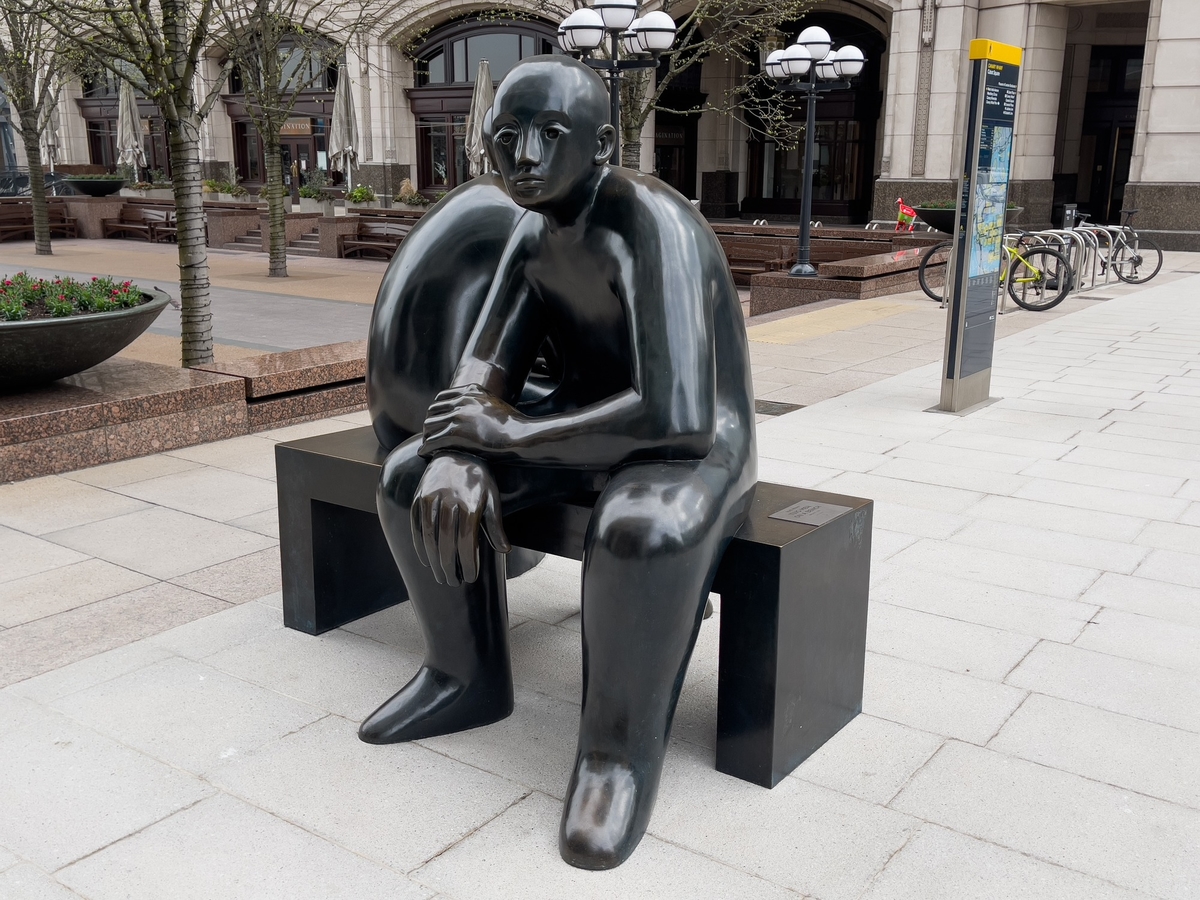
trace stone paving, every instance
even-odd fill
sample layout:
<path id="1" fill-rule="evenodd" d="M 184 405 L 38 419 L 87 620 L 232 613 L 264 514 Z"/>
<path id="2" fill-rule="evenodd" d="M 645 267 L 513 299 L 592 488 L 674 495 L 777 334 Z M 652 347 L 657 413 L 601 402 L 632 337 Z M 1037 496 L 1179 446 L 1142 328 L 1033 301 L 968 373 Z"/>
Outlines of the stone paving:
<path id="1" fill-rule="evenodd" d="M 713 770 L 718 614 L 704 625 L 680 704 L 670 756 L 650 834 L 630 862 L 612 873 L 580 873 L 558 860 L 555 831 L 573 749 L 580 685 L 577 563 L 553 559 L 509 585 L 517 710 L 506 722 L 462 734 L 381 749 L 357 741 L 356 723 L 416 670 L 422 643 L 406 606 L 316 638 L 281 628 L 273 452 L 275 441 L 365 423 L 362 413 L 0 488 L 0 898 L 559 898 L 563 897 L 934 898 L 1192 898 L 1200 896 L 1200 283 L 1198 258 L 1172 254 L 1170 272 L 1146 289 L 1110 291 L 1057 317 L 1014 314 L 1025 328 L 998 343 L 992 405 L 964 417 L 925 412 L 938 398 L 937 364 L 889 374 L 913 349 L 901 317 L 934 315 L 934 304 L 890 298 L 876 307 L 846 305 L 750 324 L 757 351 L 863 365 L 862 328 L 880 345 L 872 383 L 850 389 L 770 380 L 771 370 L 808 371 L 757 356 L 756 394 L 811 406 L 759 424 L 760 478 L 876 499 L 865 711 L 772 792 Z"/>

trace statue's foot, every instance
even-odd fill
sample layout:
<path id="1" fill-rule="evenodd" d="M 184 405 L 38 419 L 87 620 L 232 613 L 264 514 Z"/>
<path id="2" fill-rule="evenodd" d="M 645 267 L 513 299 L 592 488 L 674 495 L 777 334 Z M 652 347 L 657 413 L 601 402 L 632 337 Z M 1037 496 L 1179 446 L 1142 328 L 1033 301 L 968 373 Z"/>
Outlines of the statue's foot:
<path id="1" fill-rule="evenodd" d="M 559 849 L 563 859 L 575 867 L 594 870 L 615 868 L 626 860 L 645 834 L 655 799 L 658 771 L 640 773 L 627 761 L 592 753 L 579 757 L 567 792 L 560 829 Z"/>
<path id="2" fill-rule="evenodd" d="M 359 739 L 372 744 L 397 743 L 461 731 L 503 720 L 513 711 L 512 685 L 481 677 L 469 685 L 432 667 L 423 666 L 412 680 L 364 721 L 359 730 Z"/>

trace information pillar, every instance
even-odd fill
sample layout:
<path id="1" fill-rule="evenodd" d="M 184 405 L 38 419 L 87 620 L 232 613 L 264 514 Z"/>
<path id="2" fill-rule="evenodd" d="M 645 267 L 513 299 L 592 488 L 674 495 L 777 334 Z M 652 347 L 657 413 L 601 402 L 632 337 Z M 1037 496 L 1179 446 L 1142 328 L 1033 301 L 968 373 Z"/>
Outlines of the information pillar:
<path id="1" fill-rule="evenodd" d="M 951 280 L 940 409 L 958 413 L 989 399 L 1000 274 L 1008 262 L 1002 246 L 1006 211 L 1021 48 L 986 40 L 973 40 L 970 45 L 971 79 L 963 173 L 960 188 L 952 262 L 945 276 Z"/>

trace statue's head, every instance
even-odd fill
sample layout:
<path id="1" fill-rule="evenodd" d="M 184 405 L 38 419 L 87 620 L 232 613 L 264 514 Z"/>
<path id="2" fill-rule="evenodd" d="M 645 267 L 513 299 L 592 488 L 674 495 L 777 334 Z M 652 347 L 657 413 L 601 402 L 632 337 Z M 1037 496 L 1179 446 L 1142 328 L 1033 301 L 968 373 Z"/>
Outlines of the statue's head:
<path id="1" fill-rule="evenodd" d="M 514 201 L 524 208 L 546 212 L 570 203 L 589 182 L 596 178 L 614 150 L 615 131 L 609 123 L 609 96 L 601 78 L 587 66 L 566 56 L 535 56 L 513 67 L 500 85 L 483 129 L 488 151 Z"/>

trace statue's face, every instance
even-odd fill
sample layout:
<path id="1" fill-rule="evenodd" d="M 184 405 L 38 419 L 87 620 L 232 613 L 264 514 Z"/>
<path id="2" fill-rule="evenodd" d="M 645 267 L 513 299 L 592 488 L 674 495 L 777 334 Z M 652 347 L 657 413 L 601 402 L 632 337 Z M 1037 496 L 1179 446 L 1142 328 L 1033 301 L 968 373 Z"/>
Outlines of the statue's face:
<path id="1" fill-rule="evenodd" d="M 593 73 L 558 63 L 543 63 L 517 67 L 502 85 L 493 106 L 489 133 L 493 159 L 515 203 L 531 210 L 549 211 L 570 198 L 577 187 L 593 177 L 612 151 L 611 127 L 607 124 L 603 88 L 598 91 Z"/>

